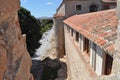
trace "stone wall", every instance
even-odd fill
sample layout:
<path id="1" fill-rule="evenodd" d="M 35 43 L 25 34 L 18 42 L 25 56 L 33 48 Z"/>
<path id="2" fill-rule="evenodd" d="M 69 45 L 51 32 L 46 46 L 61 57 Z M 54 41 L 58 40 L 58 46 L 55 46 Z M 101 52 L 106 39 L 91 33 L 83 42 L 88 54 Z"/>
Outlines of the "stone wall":
<path id="1" fill-rule="evenodd" d="M 89 9 L 92 4 L 93 6 L 93 4 L 97 6 L 97 11 L 101 10 L 102 9 L 102 5 L 100 0 L 93 0 L 87 1 L 89 0 L 84 1 L 86 0 L 81 1 L 77 1 L 73 0 L 75 1 L 65 1 L 65 16 L 67 17 L 77 14 L 89 13 L 90 11 L 90 9 Z M 81 10 L 76 10 L 76 5 L 81 5 Z"/>
<path id="2" fill-rule="evenodd" d="M 64 40 L 64 31 L 63 22 L 62 22 L 64 18 L 63 16 L 57 16 L 59 17 L 54 17 L 54 22 L 55 30 L 56 44 L 56 49 L 58 58 L 63 57 L 65 53 L 65 52 L 64 49 L 65 51 L 64 45 L 65 47 Z"/>
<path id="3" fill-rule="evenodd" d="M 19 23 L 18 19 L 17 10 L 19 9 L 20 5 L 20 1 L 18 0 L 0 0 L 0 80 L 33 80 L 32 74 L 30 74 L 31 60 L 26 48 L 26 37 L 21 35 L 21 32 Z"/>
<path id="4" fill-rule="evenodd" d="M 78 79 L 84 80 L 88 80 L 89 77 L 89 80 L 94 80 L 92 79 L 99 80 L 120 80 L 120 67 L 119 69 L 120 63 L 120 56 L 119 51 L 120 53 L 119 49 L 120 51 L 119 47 L 120 41 L 118 38 L 117 42 L 117 46 L 116 46 L 117 48 L 115 54 L 111 57 L 113 57 L 113 61 L 112 72 L 110 75 L 107 75 L 99 76 L 100 74 L 101 75 L 103 70 L 99 71 L 99 69 L 99 68 L 104 67 L 105 63 L 103 66 L 98 64 L 99 65 L 96 65 L 98 69 L 97 69 L 98 71 L 97 71 L 99 75 L 98 75 L 96 73 L 96 77 L 95 74 L 89 65 L 87 63 L 81 54 L 82 54 L 78 47 L 78 46 L 75 45 L 76 41 L 75 43 L 74 37 L 75 39 L 75 34 L 73 34 L 74 39 L 70 37 L 71 35 L 67 33 L 67 32 L 63 27 L 63 22 L 62 24 L 63 17 L 59 17 L 55 18 L 56 35 L 57 40 L 56 44 L 57 42 L 57 47 L 58 55 L 63 57 L 64 53 L 66 53 L 67 59 L 68 70 L 69 76 L 69 80 L 80 80 Z M 101 10 L 102 8 L 100 0 L 98 1 L 90 0 L 92 1 L 66 1 L 65 4 L 65 14 L 64 18 L 66 18 L 70 16 L 75 14 L 79 14 L 88 13 L 89 11 L 89 6 L 92 4 L 96 4 L 98 8 L 98 10 Z M 80 12 L 76 11 L 76 5 L 77 5 L 80 4 L 83 6 Z M 97 63 L 101 62 L 102 63 L 102 58 L 104 58 L 102 54 L 98 53 L 99 54 L 101 55 L 101 59 L 98 55 L 99 60 L 98 58 Z M 119 12 L 120 14 L 119 7 L 119 6 L 118 7 L 118 19 L 119 17 Z M 79 44 L 83 44 L 82 38 L 81 37 L 81 42 Z M 118 34 L 120 34 L 119 32 L 120 30 L 118 26 L 118 28 Z M 101 51 L 99 48 L 97 52 L 100 52 Z M 80 45 L 80 47 L 84 47 L 81 45 Z M 64 45 L 65 47 L 65 52 L 64 49 Z M 120 0 L 117 1 L 120 2 Z M 65 43 L 64 41 L 65 39 Z M 101 61 L 99 61 L 100 59 Z M 119 2 L 118 4 L 119 5 Z M 70 31 L 71 33 L 71 30 Z"/>
<path id="5" fill-rule="evenodd" d="M 75 14 L 79 14 L 88 13 L 89 11 L 89 7 L 93 4 L 94 4 L 99 8 L 97 9 L 98 11 L 102 9 L 101 5 L 101 1 L 100 0 L 98 1 L 99 0 L 95 1 L 97 0 L 85 1 L 78 1 L 74 0 L 72 1 L 63 1 L 57 10 L 56 14 L 60 16 L 55 17 L 57 16 L 54 17 L 54 24 L 56 31 L 55 29 L 56 34 L 55 32 L 56 36 L 56 41 L 57 51 L 58 57 L 60 57 L 64 56 L 65 52 L 65 50 L 64 45 L 65 47 L 64 42 L 65 42 L 64 39 L 64 31 L 63 22 L 62 21 L 68 17 L 74 15 Z M 81 5 L 81 10 L 80 11 L 76 10 L 76 5 Z"/>
<path id="6" fill-rule="evenodd" d="M 118 18 L 120 21 L 120 0 L 117 0 L 117 12 Z"/>
<path id="7" fill-rule="evenodd" d="M 65 48 L 67 60 L 68 74 L 69 79 L 67 80 L 89 80 L 87 79 L 92 80 L 96 78 L 95 76 L 91 76 L 89 73 L 89 68 L 88 70 L 86 66 L 83 62 L 83 60 L 86 64 L 87 63 L 83 58 L 83 56 L 81 56 L 82 52 L 81 54 L 79 47 L 78 49 L 78 45 L 75 46 L 75 42 L 77 45 L 78 43 L 76 43 L 75 40 L 71 35 L 70 33 L 65 30 L 67 29 L 63 29 L 66 31 L 64 31 L 65 35 Z"/>
<path id="8" fill-rule="evenodd" d="M 65 15 L 65 3 L 62 3 L 60 7 L 57 11 L 57 14 L 60 14 Z"/>

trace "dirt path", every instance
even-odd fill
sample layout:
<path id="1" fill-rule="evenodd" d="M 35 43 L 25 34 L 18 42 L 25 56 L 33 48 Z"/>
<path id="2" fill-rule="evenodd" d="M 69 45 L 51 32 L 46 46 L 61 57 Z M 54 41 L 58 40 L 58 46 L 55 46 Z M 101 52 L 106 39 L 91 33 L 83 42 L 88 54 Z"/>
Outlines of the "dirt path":
<path id="1" fill-rule="evenodd" d="M 54 28 L 53 28 L 48 32 L 44 34 L 48 34 L 46 36 L 44 35 L 42 40 L 40 41 L 42 44 L 40 48 L 38 49 L 37 50 L 36 54 L 37 56 L 33 58 L 33 62 L 32 71 L 30 72 L 34 73 L 35 78 L 36 77 L 35 79 L 38 80 L 66 80 L 67 76 L 67 68 L 66 61 L 66 57 L 59 59 L 57 59 L 56 55 L 57 56 L 56 52 L 56 48 L 55 44 L 56 46 L 55 39 L 56 39 L 55 36 Z"/>

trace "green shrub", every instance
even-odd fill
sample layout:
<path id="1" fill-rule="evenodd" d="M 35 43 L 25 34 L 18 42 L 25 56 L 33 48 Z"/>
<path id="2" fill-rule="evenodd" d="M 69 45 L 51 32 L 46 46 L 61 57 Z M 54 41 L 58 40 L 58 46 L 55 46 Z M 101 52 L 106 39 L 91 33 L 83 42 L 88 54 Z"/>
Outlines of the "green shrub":
<path id="1" fill-rule="evenodd" d="M 41 23 L 38 21 L 40 20 L 38 20 L 33 16 L 31 15 L 30 11 L 29 11 L 26 9 L 22 7 L 21 7 L 19 11 L 18 12 L 19 20 L 22 32 L 22 34 L 26 34 L 26 37 L 27 49 L 31 56 L 33 56 L 35 52 L 36 49 L 39 48 L 40 44 L 39 41 L 42 35 L 40 31 L 41 29 Z"/>
<path id="2" fill-rule="evenodd" d="M 46 19 L 42 21 L 41 24 L 42 27 L 41 32 L 42 34 L 48 30 L 52 28 L 53 22 L 53 20 L 51 18 L 50 20 Z"/>

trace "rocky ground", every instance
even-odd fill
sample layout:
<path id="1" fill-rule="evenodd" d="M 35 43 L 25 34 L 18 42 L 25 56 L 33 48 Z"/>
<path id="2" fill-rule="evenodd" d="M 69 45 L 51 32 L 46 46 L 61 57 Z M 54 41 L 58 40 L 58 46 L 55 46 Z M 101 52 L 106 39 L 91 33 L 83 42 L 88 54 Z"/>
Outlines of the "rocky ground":
<path id="1" fill-rule="evenodd" d="M 67 68 L 66 61 L 66 57 L 59 59 L 57 59 L 56 49 L 55 44 L 56 46 L 55 41 L 55 37 L 54 28 L 53 28 L 47 32 L 43 35 L 43 39 L 39 41 L 42 43 L 40 44 L 42 44 L 40 48 L 38 49 L 37 50 L 36 54 L 32 61 L 33 63 L 31 71 L 32 72 L 35 79 L 36 80 L 66 80 L 67 76 Z"/>
<path id="2" fill-rule="evenodd" d="M 49 57 L 44 60 L 43 61 L 43 76 L 42 74 L 43 80 L 65 80 L 67 77 L 67 75 L 66 71 L 67 73 L 67 68 L 66 63 L 61 61 L 58 59 L 50 59 Z"/>

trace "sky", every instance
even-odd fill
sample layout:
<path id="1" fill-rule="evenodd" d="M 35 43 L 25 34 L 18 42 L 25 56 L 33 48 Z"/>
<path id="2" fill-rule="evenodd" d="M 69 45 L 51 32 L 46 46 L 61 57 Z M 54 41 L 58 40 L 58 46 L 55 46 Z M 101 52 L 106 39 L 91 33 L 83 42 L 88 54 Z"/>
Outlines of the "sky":
<path id="1" fill-rule="evenodd" d="M 33 16 L 38 17 L 36 18 L 41 17 L 52 17 L 53 15 L 54 13 L 55 15 L 56 10 L 62 1 L 63 0 L 20 0 L 21 2 L 21 6 L 29 10 Z"/>

